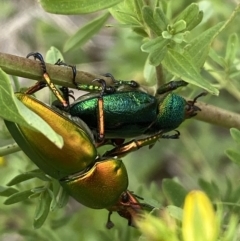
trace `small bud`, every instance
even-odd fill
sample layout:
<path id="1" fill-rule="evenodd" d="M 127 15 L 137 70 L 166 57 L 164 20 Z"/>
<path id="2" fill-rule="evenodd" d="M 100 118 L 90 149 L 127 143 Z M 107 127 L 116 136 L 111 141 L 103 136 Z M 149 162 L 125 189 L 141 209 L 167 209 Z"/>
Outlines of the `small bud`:
<path id="1" fill-rule="evenodd" d="M 192 191 L 186 196 L 183 211 L 183 220 L 182 225 L 183 241 L 216 241 L 218 232 L 218 224 L 216 215 L 214 210 L 212 204 L 206 194 L 201 191 Z"/>

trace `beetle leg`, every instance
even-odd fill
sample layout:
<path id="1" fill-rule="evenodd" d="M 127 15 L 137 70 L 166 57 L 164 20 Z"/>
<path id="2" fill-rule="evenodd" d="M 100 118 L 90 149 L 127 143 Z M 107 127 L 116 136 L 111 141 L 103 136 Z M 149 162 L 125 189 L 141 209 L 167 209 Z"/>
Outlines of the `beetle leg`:
<path id="1" fill-rule="evenodd" d="M 162 135 L 162 137 L 160 138 L 167 139 L 179 139 L 180 133 L 178 130 L 175 130 L 176 133 L 171 135 Z"/>
<path id="2" fill-rule="evenodd" d="M 58 59 L 58 60 L 55 64 L 55 65 L 62 66 L 70 67 L 72 70 L 73 77 L 72 78 L 72 82 L 78 89 L 78 85 L 76 81 L 77 70 L 76 69 L 76 65 L 73 65 L 67 64 L 60 59 Z M 66 86 L 65 88 L 67 88 Z"/>
<path id="3" fill-rule="evenodd" d="M 25 94 L 29 94 L 29 95 L 33 94 L 42 89 L 45 87 L 46 87 L 46 82 L 44 81 L 39 81 L 37 82 L 32 86 L 28 88 L 25 92 Z"/>
<path id="4" fill-rule="evenodd" d="M 98 108 L 97 112 L 98 116 L 98 129 L 97 138 L 100 143 L 104 142 L 105 133 L 104 126 L 104 105 L 103 96 L 106 90 L 106 82 L 102 79 L 97 79 L 93 81 L 95 81 L 99 82 L 102 86 L 102 89 L 99 95 L 98 100 Z"/>
<path id="5" fill-rule="evenodd" d="M 124 156 L 129 153 L 137 150 L 145 146 L 150 146 L 154 145 L 159 138 L 162 138 L 163 134 L 163 132 L 162 131 L 149 137 L 137 140 L 131 140 L 131 141 L 118 146 L 109 151 L 108 151 L 102 156 L 109 157 L 116 157 L 114 156 L 120 157 Z"/>
<path id="6" fill-rule="evenodd" d="M 113 212 L 111 211 L 109 211 L 107 220 L 106 227 L 108 229 L 110 229 L 114 227 L 114 224 L 111 220 L 111 216 Z"/>
<path id="7" fill-rule="evenodd" d="M 36 52 L 32 52 L 28 54 L 27 57 L 28 58 L 32 56 L 36 59 L 38 59 L 40 62 L 43 72 L 43 78 L 45 82 L 48 86 L 59 101 L 64 107 L 68 107 L 68 103 L 67 102 L 56 87 L 51 81 L 51 80 L 48 74 L 46 69 L 46 65 L 42 55 L 40 53 Z M 41 81 L 35 85 L 35 87 L 39 86 L 39 88 L 30 87 L 26 92 L 26 94 L 31 94 L 44 87 L 45 87 L 43 83 L 45 83 L 42 81 Z"/>
<path id="8" fill-rule="evenodd" d="M 172 91 L 180 87 L 182 87 L 188 85 L 188 83 L 182 80 L 178 80 L 180 81 L 171 81 L 163 85 L 158 88 L 156 93 L 160 95 L 160 94 L 164 94 L 168 92 Z"/>
<path id="9" fill-rule="evenodd" d="M 111 78 L 113 83 L 116 88 L 118 88 L 122 86 L 128 86 L 132 88 L 138 88 L 139 86 L 139 85 L 136 81 L 132 80 L 128 81 L 124 80 L 116 80 L 112 74 L 108 73 L 107 73 L 105 74 L 104 75 L 104 76 L 109 77 Z"/>

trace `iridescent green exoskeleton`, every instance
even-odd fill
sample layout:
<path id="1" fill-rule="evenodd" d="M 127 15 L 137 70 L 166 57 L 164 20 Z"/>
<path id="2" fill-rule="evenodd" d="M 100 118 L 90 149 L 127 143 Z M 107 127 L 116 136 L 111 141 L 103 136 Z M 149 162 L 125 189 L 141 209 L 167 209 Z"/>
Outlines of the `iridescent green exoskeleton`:
<path id="1" fill-rule="evenodd" d="M 112 139 L 117 140 L 132 137 L 138 137 L 142 135 L 147 135 L 152 141 L 151 137 L 156 140 L 154 135 L 165 133 L 175 129 L 186 119 L 195 116 L 200 109 L 195 105 L 197 98 L 203 94 L 199 95 L 192 101 L 187 101 L 182 97 L 176 94 L 171 91 L 188 84 L 183 81 L 172 81 L 160 87 L 155 96 L 149 94 L 138 89 L 139 85 L 134 81 L 117 81 L 111 75 L 107 75 L 113 78 L 113 87 L 107 89 L 103 86 L 101 90 L 101 94 L 97 93 L 89 93 L 81 97 L 68 107 L 65 107 L 65 103 L 69 103 L 67 99 L 68 95 L 66 92 L 64 96 L 56 96 L 64 108 L 70 115 L 78 117 L 85 121 L 90 128 L 95 134 L 95 139 L 99 142 L 98 146 L 106 143 L 108 139 Z M 32 55 L 40 60 L 42 66 L 44 79 L 51 80 L 47 74 L 45 64 L 42 57 L 39 59 L 39 53 L 33 53 Z M 178 138 L 180 132 L 174 135 L 161 135 L 161 138 Z M 73 70 L 73 81 L 77 70 L 71 66 Z M 119 149 L 119 155 L 121 155 L 122 146 L 120 144 Z M 150 140 L 147 137 L 146 143 Z M 29 93 L 33 93 L 32 89 Z M 105 137 L 107 140 L 103 141 Z M 133 143 L 136 143 L 134 139 Z M 123 147 L 125 149 L 125 143 Z"/>
<path id="2" fill-rule="evenodd" d="M 185 119 L 190 118 L 196 115 L 196 112 L 200 110 L 197 106 L 194 105 L 196 100 L 192 101 L 187 101 L 182 97 L 173 93 L 169 93 L 153 96 L 147 93 L 138 90 L 130 91 L 119 91 L 113 94 L 107 94 L 102 97 L 104 105 L 103 106 L 105 134 L 105 138 L 123 138 L 136 137 L 142 135 L 153 135 L 160 131 L 168 132 L 177 128 Z M 71 115 L 79 117 L 88 123 L 91 130 L 97 131 L 97 116 L 96 109 L 98 98 L 96 94 L 91 93 L 82 96 L 71 105 L 68 111 Z"/>
<path id="3" fill-rule="evenodd" d="M 13 122 L 5 121 L 6 126 L 14 139 L 28 157 L 43 171 L 48 175 L 58 180 L 60 184 L 68 194 L 84 205 L 91 208 L 98 209 L 107 208 L 110 213 L 114 211 L 118 212 L 121 216 L 127 218 L 130 225 L 134 225 L 134 220 L 146 204 L 140 204 L 136 196 L 127 190 L 128 184 L 128 176 L 126 168 L 121 160 L 113 158 L 110 152 L 108 157 L 100 157 L 97 152 L 91 132 L 85 123 L 75 118 L 74 121 L 69 117 L 62 114 L 56 111 L 29 95 L 21 93 L 15 93 L 16 97 L 25 105 L 49 124 L 57 133 L 61 135 L 64 141 L 64 145 L 61 150 L 57 147 L 42 134 L 35 130 L 21 126 Z M 106 226 L 111 227 L 110 215 Z"/>
<path id="4" fill-rule="evenodd" d="M 102 96 L 103 106 L 105 142 L 100 143 L 100 145 L 107 143 L 109 143 L 109 139 L 116 147 L 111 152 L 118 156 L 122 156 L 130 152 L 128 149 L 131 145 L 139 146 L 135 143 L 140 140 L 134 140 L 130 142 L 122 144 L 125 138 L 136 138 L 142 135 L 148 136 L 146 138 L 141 140 L 141 142 L 147 144 L 150 138 L 151 142 L 150 147 L 154 144 L 152 140 L 158 141 L 155 137 L 157 133 L 162 133 L 161 138 L 166 138 L 177 139 L 180 134 L 177 130 L 175 135 L 166 135 L 165 133 L 176 129 L 183 121 L 196 115 L 200 108 L 195 105 L 197 98 L 207 93 L 203 93 L 199 95 L 191 101 L 187 101 L 182 97 L 171 92 L 173 90 L 181 86 L 187 85 L 184 81 L 172 81 L 158 89 L 156 97 L 145 92 L 135 89 L 123 88 L 112 94 L 106 94 Z M 72 116 L 76 116 L 86 121 L 91 130 L 97 135 L 98 131 L 98 124 L 97 126 L 98 115 L 97 108 L 98 98 L 97 94 L 90 93 L 80 97 L 68 107 L 68 111 Z M 118 143 L 122 138 L 122 142 Z"/>

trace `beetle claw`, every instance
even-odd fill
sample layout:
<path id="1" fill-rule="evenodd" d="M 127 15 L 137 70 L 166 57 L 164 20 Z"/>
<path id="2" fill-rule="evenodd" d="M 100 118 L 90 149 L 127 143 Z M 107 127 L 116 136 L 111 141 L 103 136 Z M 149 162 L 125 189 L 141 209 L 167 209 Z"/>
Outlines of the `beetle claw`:
<path id="1" fill-rule="evenodd" d="M 109 211 L 108 216 L 107 223 L 106 224 L 106 228 L 109 229 L 113 228 L 114 226 L 114 224 L 111 220 L 112 211 Z"/>

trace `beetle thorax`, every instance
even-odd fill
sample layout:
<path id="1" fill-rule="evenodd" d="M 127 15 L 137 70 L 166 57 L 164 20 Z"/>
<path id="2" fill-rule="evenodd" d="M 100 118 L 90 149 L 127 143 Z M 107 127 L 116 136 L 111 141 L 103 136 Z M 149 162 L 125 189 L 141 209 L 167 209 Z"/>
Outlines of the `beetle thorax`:
<path id="1" fill-rule="evenodd" d="M 158 115 L 156 123 L 156 124 L 160 130 L 161 129 L 168 131 L 176 128 L 184 121 L 185 117 L 185 109 L 186 103 L 185 99 L 180 96 L 173 93 L 170 93 L 167 95 L 160 101 L 158 111 Z"/>

